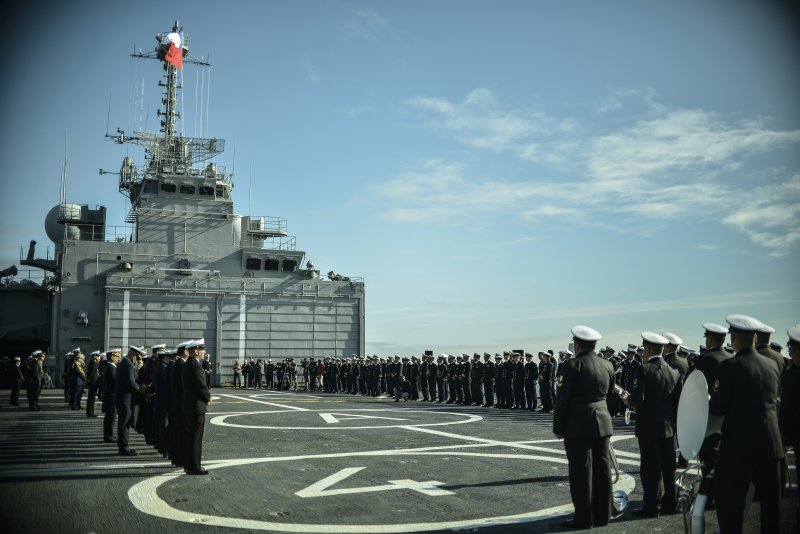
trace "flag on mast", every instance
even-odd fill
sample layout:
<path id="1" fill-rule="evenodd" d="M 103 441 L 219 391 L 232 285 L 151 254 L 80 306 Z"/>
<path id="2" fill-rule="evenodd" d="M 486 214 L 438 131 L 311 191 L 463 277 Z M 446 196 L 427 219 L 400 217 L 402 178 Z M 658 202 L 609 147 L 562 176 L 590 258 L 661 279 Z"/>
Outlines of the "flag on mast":
<path id="1" fill-rule="evenodd" d="M 182 48 L 182 33 L 176 33 L 175 32 L 167 34 L 167 41 L 171 44 L 165 56 L 165 60 L 179 69 L 182 69 L 182 61 L 183 57 Z"/>

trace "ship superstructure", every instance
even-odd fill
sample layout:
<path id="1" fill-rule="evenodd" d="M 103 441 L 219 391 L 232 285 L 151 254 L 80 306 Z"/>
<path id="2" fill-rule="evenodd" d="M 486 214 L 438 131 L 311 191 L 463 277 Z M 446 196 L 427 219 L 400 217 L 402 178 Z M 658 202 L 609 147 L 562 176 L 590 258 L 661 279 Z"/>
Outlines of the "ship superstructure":
<path id="1" fill-rule="evenodd" d="M 144 147 L 145 163 L 138 167 L 131 157 L 124 157 L 119 173 L 119 190 L 130 198 L 129 229 L 123 233 L 106 226 L 105 208 L 62 202 L 47 215 L 46 230 L 56 246 L 56 263 L 49 268 L 60 276 L 54 288 L 50 352 L 58 355 L 60 366 L 66 352 L 76 347 L 92 350 L 116 346 L 147 345 L 164 342 L 172 346 L 183 340 L 204 337 L 213 363 L 216 384 L 230 381 L 230 369 L 235 359 L 364 355 L 364 280 L 337 276 L 322 279 L 288 233 L 286 218 L 237 215 L 234 209 L 232 173 L 211 161 L 225 149 L 223 139 L 188 138 L 178 134 L 179 65 L 205 62 L 193 60 L 189 54 L 188 41 L 177 22 L 170 33 L 157 35 L 158 43 L 154 52 L 133 54 L 142 58 L 152 58 L 163 64 L 164 76 L 158 84 L 164 88 L 159 133 L 139 132 L 128 134 L 121 130 L 108 137 L 118 143 L 134 143 Z M 179 59 L 175 59 L 175 34 L 179 35 Z M 32 249 L 25 264 L 36 265 Z"/>

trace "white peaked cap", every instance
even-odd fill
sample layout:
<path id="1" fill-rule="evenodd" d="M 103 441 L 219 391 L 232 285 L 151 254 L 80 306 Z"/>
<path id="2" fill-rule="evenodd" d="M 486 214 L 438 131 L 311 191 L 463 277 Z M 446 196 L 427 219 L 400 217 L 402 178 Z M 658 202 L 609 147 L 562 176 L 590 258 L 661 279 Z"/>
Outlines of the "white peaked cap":
<path id="1" fill-rule="evenodd" d="M 760 333 L 764 333 L 771 334 L 775 332 L 775 329 L 769 325 L 762 323 L 762 327 L 757 331 Z"/>
<path id="2" fill-rule="evenodd" d="M 150 350 L 164 349 L 166 348 L 166 344 L 162 344 L 164 343 L 160 344 L 154 345 L 150 347 Z"/>
<path id="3" fill-rule="evenodd" d="M 575 338 L 580 339 L 586 341 L 596 341 L 601 340 L 602 336 L 599 332 L 592 328 L 584 325 L 577 325 L 572 328 L 571 332 Z"/>
<path id="4" fill-rule="evenodd" d="M 138 347 L 133 345 L 129 345 L 129 349 L 135 351 L 141 355 L 144 356 L 146 355 L 146 352 L 144 348 L 142 347 Z"/>
<path id="5" fill-rule="evenodd" d="M 669 344 L 669 340 L 664 336 L 653 332 L 646 331 L 641 334 L 643 340 L 651 344 L 660 345 L 665 345 Z"/>
<path id="6" fill-rule="evenodd" d="M 204 338 L 201 338 L 196 340 L 192 340 L 187 346 L 187 348 L 191 349 L 200 346 L 204 346 L 205 342 Z"/>
<path id="7" fill-rule="evenodd" d="M 764 325 L 761 321 L 749 316 L 741 314 L 731 314 L 726 317 L 726 322 L 733 328 L 741 331 L 752 332 L 758 332 Z"/>
<path id="8" fill-rule="evenodd" d="M 675 334 L 671 332 L 664 332 L 663 331 L 662 336 L 667 339 L 669 344 L 676 345 L 680 345 L 684 342 L 683 341 L 680 337 Z"/>
<path id="9" fill-rule="evenodd" d="M 92 352 L 91 351 L 90 356 L 98 355 L 101 354 L 101 351 L 97 350 Z"/>
<path id="10" fill-rule="evenodd" d="M 189 340 L 178 344 L 176 347 L 178 349 L 185 348 L 190 344 L 194 341 L 193 340 Z"/>
<path id="11" fill-rule="evenodd" d="M 705 331 L 716 334 L 727 334 L 728 330 L 726 327 L 713 323 L 707 322 L 702 325 Z"/>
<path id="12" fill-rule="evenodd" d="M 796 343 L 800 343 L 800 324 L 797 324 L 787 330 L 787 333 L 790 339 Z"/>

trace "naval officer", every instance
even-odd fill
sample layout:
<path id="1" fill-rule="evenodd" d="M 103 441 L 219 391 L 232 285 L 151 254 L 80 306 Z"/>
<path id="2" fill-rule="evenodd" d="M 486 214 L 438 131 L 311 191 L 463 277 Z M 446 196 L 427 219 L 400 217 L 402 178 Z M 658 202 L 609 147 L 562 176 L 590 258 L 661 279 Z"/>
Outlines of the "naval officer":
<path id="1" fill-rule="evenodd" d="M 782 401 L 780 406 L 779 421 L 784 445 L 793 447 L 796 460 L 800 443 L 800 412 L 797 408 L 800 404 L 800 323 L 791 328 L 787 332 L 789 339 L 787 347 L 791 360 L 785 372 L 782 383 L 781 396 Z M 799 469 L 795 459 L 796 473 Z"/>
<path id="2" fill-rule="evenodd" d="M 602 334 L 587 326 L 579 325 L 572 328 L 575 358 L 564 362 L 559 377 L 553 425 L 553 430 L 557 438 L 563 439 L 569 466 L 570 493 L 575 510 L 574 518 L 564 523 L 567 527 L 588 528 L 608 525 L 612 503 L 611 463 L 609 449 L 609 444 L 612 433 L 612 421 L 606 400 L 614 385 L 614 370 L 612 364 L 596 355 L 595 347 Z"/>
<path id="3" fill-rule="evenodd" d="M 125 456 L 138 456 L 137 452 L 129 447 L 129 428 L 133 414 L 131 403 L 133 393 L 142 391 L 136 380 L 136 369 L 145 354 L 145 349 L 131 345 L 126 356 L 119 364 L 116 371 L 116 384 L 114 390 L 114 402 L 117 412 L 117 442 L 119 454 Z"/>
<path id="4" fill-rule="evenodd" d="M 103 429 L 103 441 L 109 443 L 114 441 L 113 436 L 113 429 L 116 416 L 116 411 L 114 405 L 114 393 L 116 385 L 116 371 L 121 355 L 121 348 L 119 349 L 113 349 L 105 353 L 106 358 L 106 362 L 103 367 L 102 380 L 102 410 L 104 414 Z"/>
<path id="5" fill-rule="evenodd" d="M 189 343 L 188 348 L 189 356 L 181 371 L 182 397 L 182 412 L 185 428 L 185 473 L 191 475 L 205 475 L 209 472 L 201 467 L 201 461 L 202 443 L 207 405 L 210 401 L 210 393 L 200 361 L 204 359 L 205 349 L 204 337 Z"/>
<path id="6" fill-rule="evenodd" d="M 667 364 L 662 356 L 665 346 L 672 342 L 667 337 L 651 332 L 642 332 L 645 363 L 637 368 L 630 396 L 625 398 L 625 403 L 637 411 L 635 434 L 638 440 L 640 455 L 640 473 L 643 489 L 643 506 L 633 514 L 645 517 L 655 517 L 659 514 L 674 514 L 677 507 L 675 487 L 675 475 L 676 461 L 674 449 L 674 432 L 673 421 L 676 413 L 681 390 L 680 373 Z"/>
<path id="7" fill-rule="evenodd" d="M 722 436 L 714 478 L 717 512 L 721 533 L 742 533 L 746 495 L 751 482 L 760 498 L 761 512 L 761 533 L 780 533 L 781 469 L 784 451 L 779 431 L 777 408 L 780 372 L 774 363 L 757 352 L 755 348 L 756 333 L 764 324 L 746 315 L 734 314 L 727 317 L 735 356 L 724 361 L 718 367 L 709 407 L 710 415 L 724 418 L 721 431 Z"/>

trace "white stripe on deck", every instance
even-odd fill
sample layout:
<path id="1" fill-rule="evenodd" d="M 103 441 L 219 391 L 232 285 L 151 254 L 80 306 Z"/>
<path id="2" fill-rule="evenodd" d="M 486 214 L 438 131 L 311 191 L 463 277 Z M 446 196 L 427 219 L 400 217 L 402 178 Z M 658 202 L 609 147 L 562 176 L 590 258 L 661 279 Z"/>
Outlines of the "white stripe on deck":
<path id="1" fill-rule="evenodd" d="M 280 408 L 286 408 L 298 411 L 311 411 L 305 408 L 293 406 L 286 404 L 274 403 L 246 397 L 228 394 L 220 394 L 220 396 L 225 397 L 233 398 L 239 400 L 258 403 L 272 406 Z"/>

